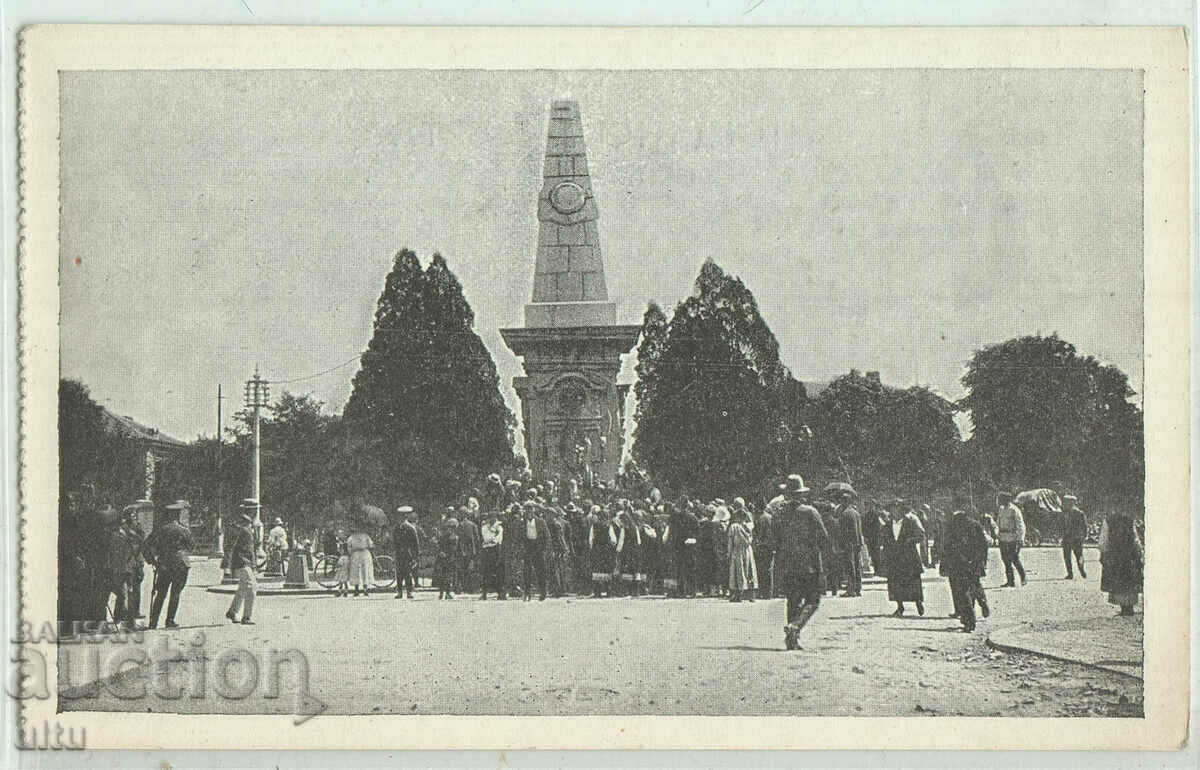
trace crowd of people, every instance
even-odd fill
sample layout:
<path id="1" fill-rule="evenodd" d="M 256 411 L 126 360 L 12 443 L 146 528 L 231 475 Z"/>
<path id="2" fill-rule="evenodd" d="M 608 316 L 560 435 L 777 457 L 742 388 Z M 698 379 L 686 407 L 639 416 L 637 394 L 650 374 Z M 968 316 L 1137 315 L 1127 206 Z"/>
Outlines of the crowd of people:
<path id="1" fill-rule="evenodd" d="M 1023 585 L 1026 578 L 1020 555 L 1027 525 L 1012 493 L 999 493 L 995 513 L 977 511 L 965 496 L 954 497 L 949 515 L 930 505 L 896 497 L 861 501 L 851 484 L 836 482 L 813 491 L 798 474 L 786 477 L 777 495 L 759 507 L 743 498 L 702 500 L 687 496 L 667 500 L 653 487 L 642 497 L 624 496 L 615 489 L 503 480 L 493 473 L 482 488 L 423 524 L 412 506 L 400 506 L 391 525 L 376 528 L 377 543 L 365 526 L 339 541 L 337 594 L 368 594 L 372 586 L 373 551 L 389 550 L 397 567 L 396 598 L 413 598 L 419 566 L 432 556 L 432 581 L 443 601 L 469 591 L 484 599 L 518 597 L 526 601 L 575 594 L 599 598 L 656 594 L 677 598 L 720 597 L 736 602 L 784 596 L 787 607 L 786 644 L 790 649 L 826 594 L 861 597 L 864 569 L 885 576 L 895 615 L 925 612 L 923 573 L 935 567 L 948 579 L 955 615 L 968 633 L 976 628 L 976 606 L 986 618 L 990 610 L 982 584 L 990 546 L 998 544 L 1008 586 Z M 133 505 L 120 514 L 110 507 L 99 512 L 100 536 L 89 545 L 94 587 L 77 612 L 84 617 L 137 627 L 145 563 L 155 567 L 149 626 L 154 629 L 166 601 L 166 627 L 175 627 L 180 595 L 187 581 L 191 534 L 177 520 L 188 504 L 179 500 L 162 508 L 153 532 L 146 538 Z M 1144 554 L 1141 534 L 1129 515 L 1111 514 L 1100 531 L 1103 590 L 1125 615 L 1132 612 L 1141 591 Z M 227 535 L 224 558 L 238 585 L 226 616 L 231 621 L 251 625 L 257 584 L 259 538 L 251 524 L 257 501 L 247 499 Z M 1062 550 L 1068 579 L 1087 576 L 1082 546 L 1090 527 L 1074 495 L 1063 495 Z M 279 555 L 293 547 L 279 518 L 263 542 Z"/>
<path id="2" fill-rule="evenodd" d="M 976 627 L 976 605 L 986 618 L 991 613 L 982 584 L 990 545 L 999 545 L 1008 588 L 1025 584 L 1020 552 L 1025 538 L 1024 518 L 1011 493 L 998 494 L 995 514 L 977 511 L 964 495 L 953 498 L 952 514 L 898 497 L 861 502 L 849 483 L 832 482 L 819 492 L 808 488 L 800 475 L 788 476 L 777 495 L 760 509 L 740 497 L 704 501 L 686 496 L 666 501 L 655 488 L 644 498 L 626 497 L 598 486 L 521 483 L 491 475 L 483 491 L 447 508 L 434 525 L 422 528 L 412 507 L 402 506 L 391 534 L 399 580 L 396 598 L 411 597 L 422 555 L 433 554 L 432 580 L 440 599 L 453 599 L 456 593 L 477 592 L 481 599 L 519 597 L 526 601 L 571 593 L 599 598 L 658 594 L 676 598 L 725 597 L 734 602 L 779 596 L 788 598 L 786 638 L 790 647 L 826 593 L 861 597 L 864 568 L 887 577 L 888 598 L 896 604 L 894 615 L 904 615 L 909 604 L 924 615 L 923 572 L 936 567 L 949 581 L 955 615 L 968 633 Z M 1113 515 L 1104 526 L 1123 533 L 1120 539 L 1105 538 L 1106 575 L 1120 575 L 1121 589 L 1103 589 L 1127 600 L 1130 586 L 1141 590 L 1142 541 L 1128 516 Z M 1068 579 L 1073 578 L 1072 558 L 1085 579 L 1082 545 L 1089 527 L 1074 495 L 1063 496 L 1063 551 Z"/>

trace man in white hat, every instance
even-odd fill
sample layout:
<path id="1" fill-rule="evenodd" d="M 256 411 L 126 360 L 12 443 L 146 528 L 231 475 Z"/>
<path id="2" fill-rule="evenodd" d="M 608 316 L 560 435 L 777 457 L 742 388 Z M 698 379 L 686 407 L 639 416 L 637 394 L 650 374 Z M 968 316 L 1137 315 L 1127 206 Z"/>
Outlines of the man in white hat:
<path id="1" fill-rule="evenodd" d="M 240 517 L 233 529 L 233 539 L 229 553 L 229 564 L 234 576 L 239 583 L 226 616 L 232 622 L 238 622 L 238 612 L 242 610 L 241 623 L 247 625 L 255 624 L 251 618 L 257 590 L 255 544 L 255 539 L 251 525 L 254 520 L 253 513 L 258 506 L 258 501 L 248 497 L 240 505 Z"/>
<path id="2" fill-rule="evenodd" d="M 288 535 L 281 518 L 277 517 L 273 521 L 273 526 L 268 532 L 266 540 L 267 552 L 269 556 L 269 563 L 267 569 L 268 574 L 283 574 L 285 570 L 284 562 L 288 549 Z"/>
<path id="3" fill-rule="evenodd" d="M 1087 535 L 1088 527 L 1085 513 L 1077 506 L 1078 498 L 1073 494 L 1063 495 L 1063 522 L 1062 553 L 1066 569 L 1065 579 L 1073 579 L 1072 558 L 1073 553 L 1081 577 L 1086 580 L 1087 576 L 1084 565 L 1083 543 Z"/>

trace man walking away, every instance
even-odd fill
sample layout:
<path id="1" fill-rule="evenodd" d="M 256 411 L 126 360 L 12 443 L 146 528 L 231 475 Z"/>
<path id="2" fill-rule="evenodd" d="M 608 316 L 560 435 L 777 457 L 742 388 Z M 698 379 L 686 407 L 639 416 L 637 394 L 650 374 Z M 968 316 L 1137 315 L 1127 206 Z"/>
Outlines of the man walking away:
<path id="1" fill-rule="evenodd" d="M 1020 559 L 1020 550 L 1025 538 L 1025 523 L 1020 509 L 1013 501 L 1013 495 L 1009 492 L 1002 492 L 997 495 L 999 509 L 997 519 L 998 538 L 1001 556 L 1005 567 L 1006 581 L 1002 587 L 1016 587 L 1014 579 L 1014 568 L 1020 577 L 1022 586 L 1026 584 L 1026 574 Z"/>
<path id="2" fill-rule="evenodd" d="M 798 634 L 818 608 L 824 588 L 822 558 L 829 548 L 829 536 L 816 509 L 805 503 L 803 496 L 810 491 L 800 475 L 790 475 L 783 487 L 787 500 L 778 510 L 775 522 L 778 548 L 775 567 L 777 584 L 787 598 L 787 624 L 785 628 L 785 644 L 788 649 L 798 649 Z"/>
<path id="3" fill-rule="evenodd" d="M 149 622 L 149 628 L 156 628 L 163 603 L 169 593 L 165 624 L 167 628 L 179 627 L 175 620 L 182 591 L 187 581 L 189 572 L 188 555 L 195 547 L 191 533 L 177 521 L 182 511 L 189 507 L 183 499 L 165 506 L 163 524 L 154 528 L 145 545 L 148 559 L 155 568 L 155 574 Z"/>
<path id="4" fill-rule="evenodd" d="M 1072 494 L 1063 496 L 1064 512 L 1063 510 L 1064 524 L 1062 542 L 1062 553 L 1066 569 L 1065 579 L 1073 579 L 1072 558 L 1073 553 L 1081 577 L 1086 580 L 1087 576 L 1084 565 L 1083 544 L 1087 534 L 1088 526 L 1086 516 L 1076 505 L 1078 498 Z"/>
<path id="5" fill-rule="evenodd" d="M 230 567 L 238 585 L 230 606 L 225 615 L 232 622 L 238 622 L 238 612 L 242 612 L 241 623 L 247 625 L 255 624 L 251 618 L 256 594 L 257 584 L 255 568 L 255 549 L 254 536 L 251 526 L 253 519 L 250 512 L 258 506 L 257 500 L 247 498 L 240 504 L 241 513 L 240 518 L 233 530 L 233 542 L 230 548 Z"/>
<path id="6" fill-rule="evenodd" d="M 974 607 L 977 600 L 980 604 L 986 617 L 990 614 L 980 579 L 985 573 L 988 550 L 988 539 L 983 527 L 966 513 L 966 500 L 956 499 L 954 503 L 955 509 L 943 532 L 940 573 L 948 578 L 956 617 L 960 620 L 965 632 L 972 632 L 976 626 Z"/>
<path id="7" fill-rule="evenodd" d="M 397 577 L 397 593 L 395 598 L 399 599 L 406 595 L 411 599 L 414 595 L 415 576 L 420 554 L 420 537 L 414 521 L 415 513 L 411 506 L 400 506 L 397 511 L 401 521 L 394 527 L 392 536 Z"/>

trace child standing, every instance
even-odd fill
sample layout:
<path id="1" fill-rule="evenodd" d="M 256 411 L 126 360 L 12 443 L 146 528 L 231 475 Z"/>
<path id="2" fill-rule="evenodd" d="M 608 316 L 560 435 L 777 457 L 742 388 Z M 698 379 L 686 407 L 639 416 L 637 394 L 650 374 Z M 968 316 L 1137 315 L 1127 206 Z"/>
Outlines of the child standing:
<path id="1" fill-rule="evenodd" d="M 344 542 L 342 545 L 342 553 L 338 558 L 335 578 L 337 582 L 337 586 L 335 590 L 335 595 L 344 597 L 349 595 L 348 573 L 349 567 L 349 558 L 348 551 Z"/>

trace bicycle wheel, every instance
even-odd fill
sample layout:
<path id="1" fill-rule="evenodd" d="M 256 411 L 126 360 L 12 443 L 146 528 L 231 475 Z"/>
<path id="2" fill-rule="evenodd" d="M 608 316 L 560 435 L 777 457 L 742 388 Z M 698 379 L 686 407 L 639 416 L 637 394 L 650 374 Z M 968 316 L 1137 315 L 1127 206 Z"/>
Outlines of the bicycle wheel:
<path id="1" fill-rule="evenodd" d="M 331 589 L 336 588 L 337 584 L 336 574 L 337 572 L 337 559 L 326 556 L 322 556 L 317 561 L 314 567 L 312 576 L 314 581 L 324 588 Z"/>
<path id="2" fill-rule="evenodd" d="M 391 556 L 383 555 L 374 558 L 374 581 L 373 585 L 378 588 L 390 588 L 395 585 L 397 577 L 394 560 Z"/>

